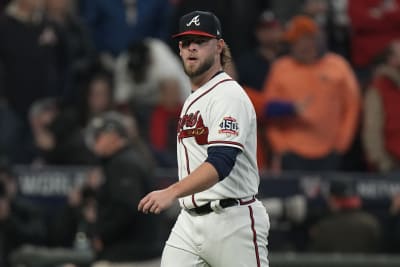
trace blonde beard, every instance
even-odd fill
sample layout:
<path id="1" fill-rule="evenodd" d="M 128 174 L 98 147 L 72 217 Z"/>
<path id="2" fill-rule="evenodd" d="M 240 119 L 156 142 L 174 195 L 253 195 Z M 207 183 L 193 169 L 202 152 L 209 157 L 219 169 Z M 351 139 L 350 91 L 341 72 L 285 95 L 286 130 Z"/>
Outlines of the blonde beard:
<path id="1" fill-rule="evenodd" d="M 191 70 L 189 68 L 185 63 L 184 66 L 184 70 L 187 75 L 191 78 L 194 78 L 200 76 L 206 72 L 213 66 L 215 62 L 213 57 L 209 57 L 195 69 Z"/>

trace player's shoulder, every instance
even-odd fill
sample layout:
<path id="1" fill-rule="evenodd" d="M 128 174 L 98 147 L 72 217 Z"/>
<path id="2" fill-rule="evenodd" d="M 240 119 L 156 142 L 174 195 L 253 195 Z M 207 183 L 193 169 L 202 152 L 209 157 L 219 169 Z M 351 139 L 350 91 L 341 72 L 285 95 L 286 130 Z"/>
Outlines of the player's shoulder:
<path id="1" fill-rule="evenodd" d="M 214 78 L 212 82 L 213 85 L 210 86 L 215 86 L 216 89 L 218 89 L 218 91 L 225 90 L 232 90 L 232 88 L 237 89 L 235 90 L 242 89 L 241 85 L 233 78 L 231 76 L 224 72 L 222 72 Z"/>
<path id="2" fill-rule="evenodd" d="M 218 97 L 219 96 L 226 98 L 226 99 L 239 97 L 243 95 L 244 91 L 242 87 L 237 81 L 227 74 L 226 73 L 222 73 L 218 80 L 215 81 L 215 88 L 213 91 L 213 95 Z"/>
<path id="3" fill-rule="evenodd" d="M 251 102 L 247 94 L 241 85 L 234 79 L 227 74 L 224 73 L 224 75 L 222 75 L 217 83 L 218 84 L 212 92 L 211 97 L 212 101 L 210 102 L 215 104 L 217 103 L 222 104 L 220 103 L 225 103 L 225 105 L 231 105 L 241 103 L 246 106 L 248 105 L 252 106 Z"/>

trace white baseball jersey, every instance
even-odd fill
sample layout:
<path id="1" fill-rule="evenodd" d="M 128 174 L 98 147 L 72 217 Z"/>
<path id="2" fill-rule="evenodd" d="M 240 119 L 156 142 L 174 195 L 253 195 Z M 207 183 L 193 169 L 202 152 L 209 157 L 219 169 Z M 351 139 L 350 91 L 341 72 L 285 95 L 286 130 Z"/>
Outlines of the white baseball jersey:
<path id="1" fill-rule="evenodd" d="M 183 179 L 205 161 L 207 157 L 207 149 L 211 146 L 228 146 L 235 147 L 241 150 L 237 157 L 234 167 L 228 176 L 207 190 L 180 199 L 181 207 L 188 209 L 203 205 L 209 201 L 228 198 L 244 198 L 258 194 L 259 178 L 256 157 L 256 115 L 252 104 L 247 95 L 240 85 L 225 73 L 221 72 L 190 95 L 185 102 L 182 109 L 178 125 L 177 148 L 179 179 Z"/>

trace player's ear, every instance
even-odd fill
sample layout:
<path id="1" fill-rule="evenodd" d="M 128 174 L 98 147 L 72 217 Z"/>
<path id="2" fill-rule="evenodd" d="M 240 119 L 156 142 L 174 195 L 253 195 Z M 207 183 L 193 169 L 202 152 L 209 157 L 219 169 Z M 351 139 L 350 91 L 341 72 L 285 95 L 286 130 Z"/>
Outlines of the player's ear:
<path id="1" fill-rule="evenodd" d="M 225 43 L 223 39 L 221 38 L 222 39 L 218 39 L 217 42 L 217 46 L 218 52 L 222 52 L 223 47 L 225 46 Z"/>

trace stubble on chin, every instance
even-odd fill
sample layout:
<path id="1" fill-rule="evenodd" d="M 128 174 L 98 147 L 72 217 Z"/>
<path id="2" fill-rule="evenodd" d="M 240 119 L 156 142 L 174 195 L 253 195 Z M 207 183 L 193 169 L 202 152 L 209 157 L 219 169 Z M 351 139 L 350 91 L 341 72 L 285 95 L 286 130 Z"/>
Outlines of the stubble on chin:
<path id="1" fill-rule="evenodd" d="M 200 76 L 210 69 L 212 67 L 213 63 L 213 59 L 211 58 L 208 59 L 202 63 L 197 67 L 193 65 L 189 65 L 184 64 L 184 70 L 188 77 L 190 78 L 194 78 Z"/>
<path id="2" fill-rule="evenodd" d="M 184 71 L 189 78 L 191 78 L 195 75 L 196 71 L 196 70 L 195 66 L 191 65 L 188 65 L 184 64 Z"/>

